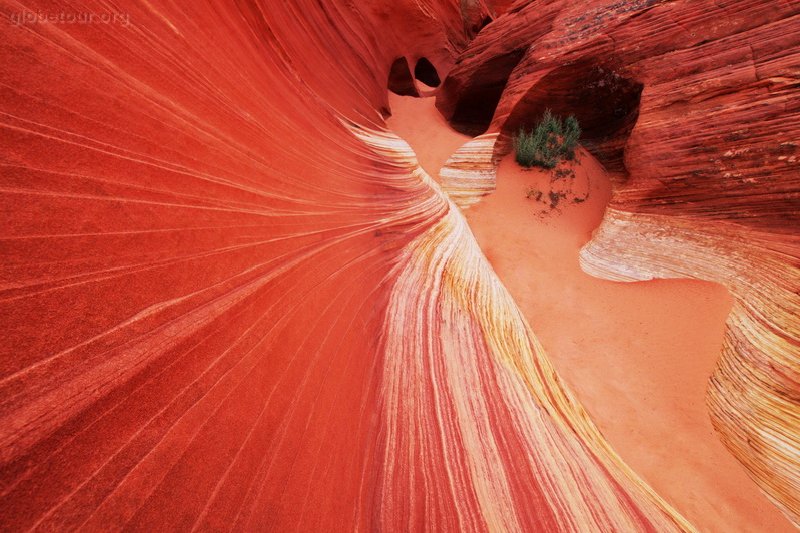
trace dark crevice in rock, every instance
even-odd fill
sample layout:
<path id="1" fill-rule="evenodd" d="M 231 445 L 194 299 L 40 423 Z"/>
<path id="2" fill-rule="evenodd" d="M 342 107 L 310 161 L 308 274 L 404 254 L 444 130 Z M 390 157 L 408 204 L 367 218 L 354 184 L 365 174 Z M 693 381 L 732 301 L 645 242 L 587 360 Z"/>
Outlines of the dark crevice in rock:
<path id="1" fill-rule="evenodd" d="M 493 21 L 492 17 L 487 15 L 484 19 L 472 26 L 471 30 L 472 36 L 476 35 L 485 27 Z"/>
<path id="2" fill-rule="evenodd" d="M 519 49 L 490 59 L 477 68 L 471 77 L 472 83 L 462 91 L 450 118 L 450 123 L 455 130 L 473 136 L 479 135 L 485 132 L 489 126 L 511 73 L 525 54 L 525 49 Z M 447 91 L 450 78 L 445 80 L 445 92 Z M 437 99 L 437 107 L 441 103 Z"/>
<path id="3" fill-rule="evenodd" d="M 388 83 L 388 89 L 396 94 L 404 96 L 420 96 L 415 84 L 406 58 L 401 56 L 396 59 L 392 64 L 390 69 Z"/>
<path id="4" fill-rule="evenodd" d="M 426 57 L 421 57 L 416 64 L 414 74 L 416 79 L 431 87 L 438 87 L 441 83 L 437 70 L 431 62 Z"/>

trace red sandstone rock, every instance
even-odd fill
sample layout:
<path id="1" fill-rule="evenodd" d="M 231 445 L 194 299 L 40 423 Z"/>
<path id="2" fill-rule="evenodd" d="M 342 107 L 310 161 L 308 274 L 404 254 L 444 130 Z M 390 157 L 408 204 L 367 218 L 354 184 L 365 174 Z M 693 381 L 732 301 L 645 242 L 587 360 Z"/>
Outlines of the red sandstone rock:
<path id="1" fill-rule="evenodd" d="M 3 5 L 0 27 L 0 149 L 3 153 L 0 288 L 0 530 L 218 530 L 521 529 L 687 530 L 691 527 L 621 462 L 556 375 L 531 331 L 478 249 L 457 209 L 424 174 L 398 138 L 380 131 L 391 64 L 398 57 L 429 59 L 443 78 L 491 9 L 485 3 L 418 1 L 361 3 L 296 1 L 187 7 L 156 1 L 131 6 L 111 22 L 72 23 L 20 19 L 17 5 Z M 475 46 L 518 39 L 497 20 L 480 30 Z M 42 6 L 43 13 L 101 13 L 94 3 Z M 506 16 L 535 17 L 522 5 L 510 8 Z M 469 149 L 452 161 L 452 169 L 469 164 Z M 537 21 L 561 11 L 537 11 Z"/>
<path id="2" fill-rule="evenodd" d="M 125 527 L 145 531 L 192 528 L 276 531 L 367 527 L 373 502 L 361 499 L 361 472 L 369 472 L 379 427 L 360 413 L 376 409 L 376 346 L 388 294 L 386 280 L 399 249 L 429 224 L 430 212 L 408 208 L 434 196 L 430 189 L 365 148 L 341 120 L 378 127 L 391 60 L 401 54 L 448 58 L 450 21 L 429 21 L 406 5 L 408 23 L 380 21 L 376 12 L 357 12 L 347 2 L 306 2 L 204 7 L 154 2 L 124 5 L 128 23 L 8 23 L 22 6 L 5 4 L 0 25 L 0 149 L 2 156 L 0 306 L 0 530 L 107 530 Z M 100 10 L 91 3 L 53 3 L 41 9 L 48 13 Z"/>
<path id="3" fill-rule="evenodd" d="M 532 125 L 547 106 L 560 114 L 575 113 L 585 128 L 584 143 L 620 178 L 605 222 L 584 255 L 586 269 L 616 279 L 687 276 L 723 282 L 740 301 L 729 320 L 726 346 L 709 394 L 713 417 L 724 441 L 765 491 L 797 523 L 800 519 L 800 503 L 796 490 L 800 477 L 800 402 L 800 337 L 798 331 L 800 281 L 796 272 L 800 262 L 800 144 L 800 5 L 796 2 L 710 1 L 643 1 L 521 2 L 485 29 L 459 57 L 439 94 L 438 107 L 460 129 L 503 134 L 495 150 L 501 153 L 509 149 L 505 139 L 523 125 Z"/>
<path id="4" fill-rule="evenodd" d="M 484 259 L 458 212 L 397 137 L 382 131 L 390 67 L 396 57 L 428 58 L 442 76 L 469 37 L 470 13 L 449 2 L 297 3 L 208 6 L 190 10 L 160 1 L 132 6 L 112 22 L 21 21 L 8 5 L 0 30 L 0 149 L 3 153 L 0 288 L 0 530 L 162 531 L 183 530 L 281 531 L 600 528 L 671 531 L 690 526 L 621 463 L 556 376 L 530 330 Z M 91 12 L 92 5 L 72 4 L 46 9 Z"/>
<path id="5" fill-rule="evenodd" d="M 783 232 L 800 221 L 797 190 L 800 186 L 796 153 L 800 130 L 800 100 L 797 96 L 800 36 L 800 7 L 796 3 L 712 2 L 684 1 L 594 2 L 589 6 L 574 3 L 533 1 L 495 22 L 459 57 L 440 94 L 438 106 L 453 122 L 465 121 L 467 126 L 492 130 L 513 133 L 521 125 L 529 125 L 547 107 L 576 114 L 584 126 L 586 140 L 606 163 L 621 170 L 623 147 L 625 167 L 641 178 L 668 182 L 671 193 L 650 189 L 642 192 L 653 199 L 678 193 L 687 201 L 662 200 L 656 210 L 681 214 L 693 208 L 715 218 L 747 219 L 748 224 Z M 526 52 L 523 57 L 506 79 L 486 79 L 485 70 L 497 71 L 497 63 L 509 64 L 514 53 Z M 746 211 L 757 191 L 768 187 L 775 191 L 767 209 Z M 490 101 L 482 114 L 474 100 L 488 92 L 503 94 L 496 112 Z M 724 198 L 725 209 L 701 207 L 709 196 Z M 471 112 L 481 117 L 459 116 Z"/>
<path id="6" fill-rule="evenodd" d="M 388 89 L 396 94 L 406 96 L 419 96 L 419 92 L 417 88 L 406 57 L 399 57 L 392 64 L 389 74 Z"/>

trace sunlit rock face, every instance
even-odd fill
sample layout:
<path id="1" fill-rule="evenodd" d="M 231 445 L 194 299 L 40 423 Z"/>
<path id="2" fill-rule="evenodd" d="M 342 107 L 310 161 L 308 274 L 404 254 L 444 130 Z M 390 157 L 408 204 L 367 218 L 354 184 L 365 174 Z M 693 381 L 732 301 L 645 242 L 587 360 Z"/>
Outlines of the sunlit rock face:
<path id="1" fill-rule="evenodd" d="M 2 494 L 1 530 L 105 530 L 125 527 L 145 531 L 198 528 L 209 530 L 326 530 L 372 522 L 371 459 L 381 427 L 373 415 L 379 397 L 377 348 L 397 250 L 446 210 L 427 186 L 364 147 L 342 121 L 378 126 L 391 59 L 402 45 L 369 17 L 341 5 L 285 4 L 194 8 L 159 2 L 126 6 L 129 24 L 2 24 L 2 260 L 0 435 Z M 47 6 L 53 12 L 93 11 L 97 5 Z M 425 47 L 449 46 L 443 31 L 424 42 Z M 14 16 L 18 7 L 6 5 L 2 15 Z"/>
<path id="2" fill-rule="evenodd" d="M 475 27 L 497 8 L 469 2 L 298 2 L 187 6 L 163 2 L 132 4 L 111 21 L 75 24 L 37 19 L 38 6 L 3 5 L 1 30 L 2 272 L 0 356 L 0 530 L 82 530 L 345 531 L 360 530 L 688 530 L 690 526 L 622 464 L 556 377 L 531 331 L 485 261 L 459 213 L 422 169 L 406 144 L 383 129 L 391 65 L 401 56 L 412 66 L 425 56 L 443 77 Z M 95 13 L 96 4 L 49 4 L 44 13 Z"/>
<path id="3" fill-rule="evenodd" d="M 58 14 L 110 14 L 91 2 L 0 6 L 0 148 L 2 155 L 0 229 L 0 530 L 407 531 L 689 531 L 693 528 L 621 462 L 556 375 L 532 331 L 483 256 L 457 208 L 491 187 L 491 162 L 502 128 L 529 87 L 537 60 L 518 39 L 517 24 L 544 21 L 528 38 L 548 35 L 566 13 L 557 2 L 536 11 L 517 2 L 370 1 L 301 1 L 186 5 L 157 1 L 128 5 L 107 20 L 67 23 Z M 695 200 L 682 209 L 674 191 L 663 206 L 651 183 L 678 178 L 651 172 L 613 137 L 604 141 L 599 120 L 592 137 L 609 161 L 622 160 L 632 176 L 587 255 L 597 271 L 630 279 L 649 275 L 750 276 L 735 286 L 742 311 L 734 315 L 725 360 L 730 368 L 715 378 L 714 413 L 731 445 L 779 504 L 792 511 L 796 428 L 796 315 L 792 298 L 796 244 L 765 221 L 788 212 L 753 193 L 752 210 L 730 210 L 761 230 L 759 240 L 733 225 L 727 240 L 710 224 Z M 487 91 L 501 106 L 489 131 L 453 155 L 439 187 L 419 166 L 407 144 L 384 129 L 393 64 L 401 57 L 402 90 L 421 57 L 429 61 L 449 92 L 447 74 L 460 56 L 457 77 L 466 75 L 472 47 L 486 47 L 494 28 L 508 28 L 499 62 L 517 81 Z M 631 70 L 619 100 L 627 106 L 641 84 L 638 122 L 620 115 L 613 134 L 644 139 L 650 82 Z M 595 26 L 648 20 L 641 2 L 602 21 Z M 749 267 L 722 271 L 703 251 L 713 246 L 730 261 L 741 256 Z M 744 31 L 761 32 L 770 22 L 728 7 Z M 750 101 L 792 85 L 786 72 L 770 86 L 757 85 Z M 757 125 L 767 111 L 754 104 L 738 121 Z M 777 172 L 769 185 L 792 193 L 791 174 Z M 787 2 L 775 8 L 774 20 L 794 20 Z M 785 39 L 781 57 L 790 57 L 792 33 L 778 22 Z M 750 363 L 761 380 L 757 388 L 739 361 Z M 653 6 L 653 12 L 698 4 L 676 3 Z M 786 98 L 782 110 L 790 118 L 796 101 Z M 786 120 L 787 144 L 796 122 Z M 676 213 L 688 228 L 677 232 Z M 639 152 L 654 148 L 642 139 Z"/>
<path id="4" fill-rule="evenodd" d="M 582 253 L 583 268 L 593 274 L 620 280 L 638 280 L 656 277 L 694 277 L 724 283 L 738 300 L 729 320 L 723 354 L 709 387 L 708 401 L 714 424 L 725 443 L 764 491 L 796 524 L 800 521 L 800 279 L 800 77 L 800 5 L 794 2 L 641 1 L 629 2 L 521 2 L 483 31 L 457 59 L 436 104 L 455 126 L 505 138 L 523 126 L 530 126 L 545 109 L 576 114 L 585 128 L 585 145 L 614 173 L 618 185 L 603 223 Z M 504 64 L 521 51 L 522 55 L 504 76 L 483 83 L 483 71 L 490 65 Z M 468 104 L 488 94 L 494 99 L 484 110 Z M 507 150 L 507 143 L 498 142 L 494 152 Z"/>

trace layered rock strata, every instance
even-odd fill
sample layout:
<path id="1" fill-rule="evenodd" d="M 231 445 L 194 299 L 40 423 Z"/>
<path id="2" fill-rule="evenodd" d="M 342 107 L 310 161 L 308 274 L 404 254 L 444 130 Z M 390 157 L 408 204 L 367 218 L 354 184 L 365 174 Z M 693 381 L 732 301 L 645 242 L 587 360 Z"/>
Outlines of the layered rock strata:
<path id="1" fill-rule="evenodd" d="M 303 2 L 183 6 L 155 1 L 127 6 L 122 14 L 91 3 L 3 4 L 0 45 L 0 145 L 2 153 L 0 304 L 0 530 L 211 530 L 342 531 L 384 529 L 542 529 L 692 530 L 686 523 L 615 456 L 555 375 L 532 333 L 480 253 L 456 208 L 421 169 L 405 143 L 382 129 L 392 62 L 427 57 L 442 76 L 469 38 L 469 11 L 449 3 L 411 1 L 362 4 Z M 86 23 L 68 23 L 62 14 L 92 14 Z"/>
<path id="2" fill-rule="evenodd" d="M 800 519 L 800 399 L 800 270 L 800 155 L 800 4 L 794 2 L 639 1 L 631 2 L 520 2 L 484 30 L 457 59 L 436 104 L 458 127 L 500 135 L 501 142 L 522 126 L 530 126 L 547 107 L 561 114 L 574 113 L 585 126 L 585 144 L 616 176 L 617 186 L 603 225 L 583 253 L 583 267 L 592 274 L 627 280 L 661 277 L 692 277 L 724 283 L 738 300 L 729 320 L 723 353 L 709 388 L 710 413 L 722 439 L 764 491 L 796 524 Z M 505 79 L 482 82 L 487 66 L 504 63 L 515 54 L 522 54 Z M 488 108 L 465 114 L 459 109 L 483 98 Z M 498 143 L 494 158 L 507 151 L 507 143 Z"/>

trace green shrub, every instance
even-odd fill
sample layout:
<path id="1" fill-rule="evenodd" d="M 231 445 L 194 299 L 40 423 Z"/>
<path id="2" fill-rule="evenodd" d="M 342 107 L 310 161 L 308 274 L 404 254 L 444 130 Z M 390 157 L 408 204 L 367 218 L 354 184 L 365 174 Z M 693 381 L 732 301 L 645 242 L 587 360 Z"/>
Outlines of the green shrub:
<path id="1" fill-rule="evenodd" d="M 562 145 L 562 154 L 566 159 L 571 160 L 574 158 L 574 153 L 581 135 L 581 129 L 577 119 L 571 114 L 564 122 L 563 128 Z"/>
<path id="2" fill-rule="evenodd" d="M 581 134 L 579 123 L 574 116 L 570 116 L 563 122 L 561 118 L 554 116 L 548 108 L 534 129 L 529 132 L 522 128 L 513 140 L 516 162 L 525 167 L 539 166 L 550 169 L 554 168 L 562 157 L 569 160 L 574 159 L 574 152 Z"/>

